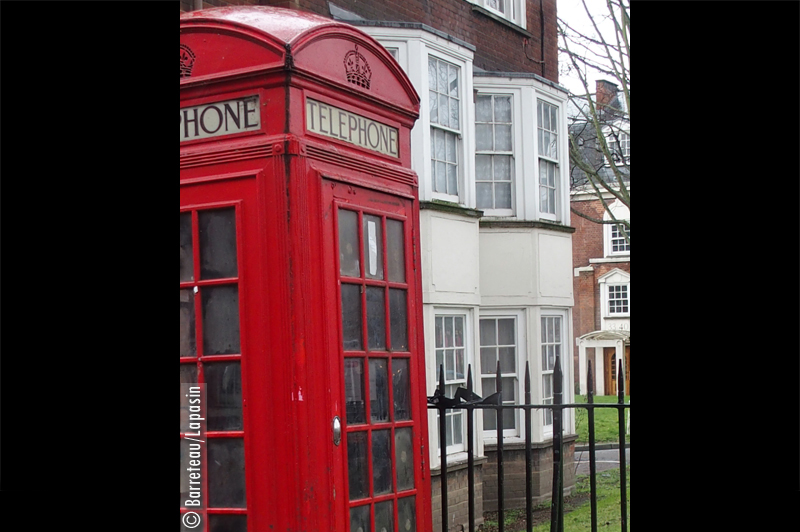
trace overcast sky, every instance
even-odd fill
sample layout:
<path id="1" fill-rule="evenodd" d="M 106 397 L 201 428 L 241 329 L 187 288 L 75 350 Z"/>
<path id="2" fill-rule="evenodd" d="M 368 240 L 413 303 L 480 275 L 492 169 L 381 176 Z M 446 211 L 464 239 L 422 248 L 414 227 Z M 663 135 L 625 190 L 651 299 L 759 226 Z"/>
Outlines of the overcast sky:
<path id="1" fill-rule="evenodd" d="M 565 21 L 572 27 L 588 35 L 594 33 L 594 29 L 585 11 L 582 0 L 557 0 L 557 16 Z M 606 0 L 585 0 L 590 11 L 595 17 L 595 21 L 604 33 L 609 36 L 613 34 L 613 24 L 605 18 L 608 12 Z M 565 87 L 573 93 L 583 93 L 584 89 L 577 75 L 573 73 L 565 73 L 565 68 L 569 61 L 563 54 L 559 54 L 559 84 Z M 590 91 L 594 91 L 595 81 L 600 78 L 596 73 L 589 71 L 588 73 Z"/>

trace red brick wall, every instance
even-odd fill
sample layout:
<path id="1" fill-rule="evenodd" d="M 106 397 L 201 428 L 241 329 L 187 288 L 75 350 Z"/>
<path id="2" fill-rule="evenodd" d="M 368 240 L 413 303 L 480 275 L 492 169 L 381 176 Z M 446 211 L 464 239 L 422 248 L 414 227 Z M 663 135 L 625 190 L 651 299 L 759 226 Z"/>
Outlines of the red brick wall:
<path id="1" fill-rule="evenodd" d="M 376 0 L 367 2 L 363 0 L 334 0 L 335 4 L 370 20 L 413 22 L 421 22 L 476 46 L 474 65 L 485 70 L 494 71 L 525 72 L 538 74 L 554 82 L 558 82 L 556 11 L 556 0 L 526 0 L 527 32 L 534 36 L 529 38 L 517 31 L 472 9 L 474 4 L 463 0 Z M 204 7 L 251 4 L 272 5 L 308 11 L 330 17 L 327 0 L 204 0 Z M 545 67 L 529 59 L 541 60 L 541 48 L 540 1 L 545 21 Z M 181 12 L 192 9 L 193 0 L 181 0 Z M 527 38 L 527 49 L 523 46 Z"/>

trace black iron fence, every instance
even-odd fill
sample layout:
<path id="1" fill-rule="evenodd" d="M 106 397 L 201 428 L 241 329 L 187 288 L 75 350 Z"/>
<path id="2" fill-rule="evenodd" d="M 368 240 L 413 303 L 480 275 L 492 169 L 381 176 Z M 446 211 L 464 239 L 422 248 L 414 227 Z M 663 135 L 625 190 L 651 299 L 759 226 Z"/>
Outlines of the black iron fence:
<path id="1" fill-rule="evenodd" d="M 526 363 L 525 382 L 525 404 L 519 405 L 502 404 L 502 382 L 498 360 L 496 376 L 496 393 L 482 399 L 473 392 L 471 365 L 468 369 L 467 388 L 458 388 L 453 398 L 446 398 L 444 368 L 440 366 L 438 386 L 433 396 L 428 398 L 428 408 L 439 412 L 439 444 L 441 451 L 441 480 L 442 532 L 448 532 L 448 499 L 446 445 L 446 410 L 457 409 L 466 411 L 468 470 L 468 532 L 477 532 L 475 524 L 474 410 L 492 409 L 496 411 L 497 451 L 497 481 L 498 526 L 499 532 L 504 532 L 504 522 L 503 419 L 502 410 L 507 409 L 523 410 L 525 422 L 526 509 L 527 532 L 533 532 L 533 506 L 531 490 L 533 469 L 532 450 L 532 411 L 537 410 L 551 410 L 553 418 L 553 472 L 550 532 L 564 532 L 563 461 L 563 414 L 565 409 L 586 409 L 588 414 L 591 522 L 591 532 L 597 532 L 597 500 L 596 479 L 595 412 L 597 408 L 617 408 L 619 424 L 620 490 L 621 531 L 627 532 L 627 470 L 625 446 L 626 433 L 625 410 L 630 408 L 630 403 L 624 403 L 623 369 L 620 361 L 617 380 L 619 390 L 617 403 L 595 404 L 591 360 L 588 369 L 587 403 L 563 403 L 563 376 L 560 357 L 556 357 L 554 376 L 554 395 L 552 404 L 531 404 L 531 389 L 530 368 Z"/>

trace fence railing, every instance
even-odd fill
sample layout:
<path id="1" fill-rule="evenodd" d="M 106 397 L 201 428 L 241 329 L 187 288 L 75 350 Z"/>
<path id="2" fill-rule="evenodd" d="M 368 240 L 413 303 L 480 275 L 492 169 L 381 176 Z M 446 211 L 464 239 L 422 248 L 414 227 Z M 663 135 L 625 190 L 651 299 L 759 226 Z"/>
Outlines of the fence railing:
<path id="1" fill-rule="evenodd" d="M 519 405 L 502 404 L 502 380 L 498 360 L 496 375 L 496 393 L 484 398 L 473 393 L 471 364 L 468 368 L 467 388 L 459 387 L 452 398 L 445 397 L 445 378 L 443 365 L 439 367 L 438 386 L 433 396 L 428 398 L 428 408 L 439 412 L 439 444 L 441 451 L 441 482 L 442 532 L 448 532 L 448 501 L 446 441 L 446 410 L 463 409 L 466 413 L 468 468 L 468 532 L 476 532 L 475 517 L 474 414 L 476 410 L 492 409 L 496 411 L 497 449 L 497 486 L 498 524 L 499 532 L 505 532 L 503 449 L 503 409 L 523 410 L 525 422 L 526 511 L 527 532 L 533 532 L 533 500 L 531 492 L 533 470 L 532 449 L 532 410 L 551 410 L 553 415 L 553 471 L 550 532 L 564 532 L 563 461 L 563 414 L 565 409 L 585 408 L 588 412 L 588 430 L 590 482 L 591 532 L 597 532 L 596 446 L 595 437 L 595 410 L 599 408 L 617 408 L 619 424 L 620 490 L 621 531 L 627 532 L 627 466 L 625 443 L 625 410 L 630 408 L 630 403 L 624 403 L 623 369 L 620 361 L 617 380 L 619 390 L 617 403 L 594 404 L 593 376 L 591 361 L 588 366 L 588 378 L 587 403 L 563 403 L 563 376 L 560 357 L 556 357 L 554 376 L 554 394 L 552 404 L 531 404 L 531 381 L 529 364 L 526 364 L 524 391 L 525 404 Z"/>

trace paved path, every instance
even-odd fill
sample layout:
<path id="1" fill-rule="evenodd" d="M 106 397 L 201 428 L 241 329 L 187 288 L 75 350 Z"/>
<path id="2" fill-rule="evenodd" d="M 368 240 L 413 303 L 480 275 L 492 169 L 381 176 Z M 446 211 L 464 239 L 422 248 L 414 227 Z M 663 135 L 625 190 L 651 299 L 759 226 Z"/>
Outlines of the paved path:
<path id="1" fill-rule="evenodd" d="M 614 468 L 620 467 L 619 454 L 619 449 L 609 449 L 607 450 L 596 450 L 596 471 L 599 472 Z M 589 475 L 589 452 L 576 450 L 574 454 L 575 457 L 576 475 Z M 630 466 L 630 448 L 626 448 L 626 463 Z"/>

